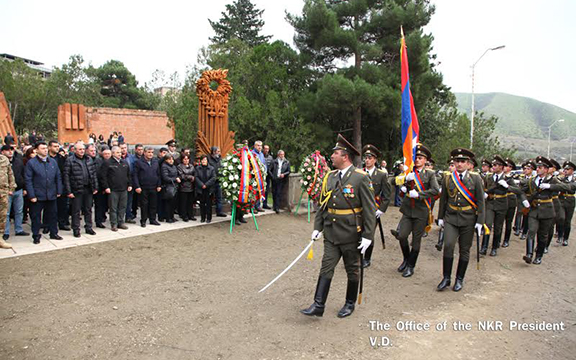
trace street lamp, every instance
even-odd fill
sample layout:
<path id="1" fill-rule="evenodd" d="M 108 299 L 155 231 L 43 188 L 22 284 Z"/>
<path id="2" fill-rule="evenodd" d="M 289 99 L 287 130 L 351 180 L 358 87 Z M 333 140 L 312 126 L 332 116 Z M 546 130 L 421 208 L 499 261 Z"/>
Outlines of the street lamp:
<path id="1" fill-rule="evenodd" d="M 551 134 L 551 130 L 552 126 L 559 122 L 563 122 L 565 120 L 563 119 L 559 119 L 555 121 L 548 127 L 548 145 L 547 158 L 550 158 L 550 148 Z"/>
<path id="2" fill-rule="evenodd" d="M 474 83 L 475 71 L 475 67 L 477 64 L 484 56 L 487 52 L 495 50 L 499 50 L 505 48 L 505 44 L 500 46 L 492 48 L 488 48 L 472 66 L 472 89 L 471 110 L 471 114 L 470 143 L 470 149 L 472 149 L 473 145 L 474 120 L 475 109 L 474 94 Z"/>

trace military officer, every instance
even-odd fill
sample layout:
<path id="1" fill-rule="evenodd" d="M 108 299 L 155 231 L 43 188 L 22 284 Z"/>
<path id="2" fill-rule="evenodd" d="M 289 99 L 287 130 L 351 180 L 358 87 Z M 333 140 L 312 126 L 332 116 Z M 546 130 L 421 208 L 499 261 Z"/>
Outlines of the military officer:
<path id="1" fill-rule="evenodd" d="M 460 291 L 463 286 L 463 281 L 469 261 L 471 247 L 475 232 L 480 235 L 483 227 L 485 215 L 484 190 L 482 179 L 478 173 L 468 171 L 468 163 L 474 156 L 473 152 L 464 148 L 456 148 L 450 152 L 451 158 L 455 163 L 456 170 L 443 178 L 438 217 L 439 226 L 444 228 L 445 243 L 443 257 L 443 279 L 436 289 L 440 291 L 451 285 L 451 274 L 454 257 L 454 250 L 457 242 L 459 245 L 459 257 L 456 280 L 453 290 Z"/>
<path id="2" fill-rule="evenodd" d="M 564 209 L 559 199 L 560 193 L 559 191 L 552 191 L 552 197 L 554 209 L 554 220 L 551 228 L 548 234 L 548 241 L 544 251 L 545 254 L 548 253 L 548 249 L 551 243 L 552 239 L 554 235 L 554 225 L 556 225 L 556 231 L 559 231 L 559 228 L 563 226 L 565 217 Z M 549 158 L 550 162 L 552 165 L 548 170 L 548 174 L 558 180 L 560 175 L 559 171 L 561 168 L 559 163 L 555 159 Z"/>
<path id="3" fill-rule="evenodd" d="M 367 173 L 353 166 L 353 157 L 361 154 L 343 137 L 338 134 L 338 139 L 331 158 L 333 165 L 336 169 L 327 174 L 323 180 L 321 196 L 319 200 L 319 209 L 315 216 L 314 229 L 311 240 L 317 240 L 324 232 L 324 254 L 313 303 L 309 308 L 300 311 L 305 315 L 312 316 L 323 316 L 325 304 L 336 265 L 342 256 L 348 279 L 345 304 L 338 313 L 338 317 L 342 318 L 351 315 L 354 309 L 359 287 L 359 271 L 361 264 L 361 258 L 373 241 L 376 221 L 376 207 L 375 198 L 370 179 Z"/>
<path id="4" fill-rule="evenodd" d="M 417 144 L 416 149 L 416 157 L 413 170 L 404 177 L 402 176 L 398 177 L 396 183 L 401 186 L 401 190 L 405 195 L 401 205 L 400 211 L 403 215 L 400 221 L 398 231 L 392 231 L 392 234 L 399 240 L 403 255 L 403 261 L 398 270 L 405 277 L 409 277 L 413 275 L 420 249 L 421 239 L 427 227 L 431 225 L 432 214 L 431 213 L 431 200 L 440 192 L 435 173 L 424 168 L 427 160 L 432 157 L 428 148 L 421 144 Z M 412 249 L 410 249 L 408 238 L 412 233 Z"/>
<path id="5" fill-rule="evenodd" d="M 387 173 L 379 169 L 375 166 L 381 155 L 380 151 L 373 145 L 369 144 L 363 147 L 363 151 L 365 166 L 364 171 L 367 173 L 371 180 L 374 192 L 376 205 L 376 211 L 375 215 L 378 222 L 380 217 L 385 213 L 389 205 L 391 197 L 391 186 L 388 180 Z M 362 266 L 365 268 L 370 266 L 372 253 L 374 248 L 374 241 L 367 250 L 363 260 Z"/>
<path id="6" fill-rule="evenodd" d="M 441 173 L 437 179 L 439 186 L 439 193 L 436 197 L 439 199 L 441 195 L 442 189 L 442 183 L 446 177 L 450 177 L 452 173 L 452 172 L 456 171 L 456 168 L 454 159 L 450 158 L 448 162 L 448 170 Z M 444 230 L 441 226 L 439 233 L 438 241 L 435 247 L 438 251 L 442 251 L 443 246 L 444 242 Z"/>
<path id="7" fill-rule="evenodd" d="M 528 159 L 522 166 L 523 168 L 523 172 L 519 180 L 519 184 L 520 188 L 527 184 L 533 176 L 535 176 L 536 167 L 536 163 L 532 160 Z M 519 205 L 519 212 L 522 218 L 521 221 L 521 233 L 520 240 L 526 240 L 529 228 L 529 220 L 528 216 L 529 210 L 524 210 L 526 209 L 522 203 L 518 201 Z"/>
<path id="8" fill-rule="evenodd" d="M 515 193 L 511 191 L 507 192 L 508 205 L 508 209 L 505 216 L 505 225 L 504 240 L 502 246 L 504 248 L 508 247 L 512 231 L 512 225 L 518 204 L 517 197 Z M 508 183 L 512 183 L 520 190 L 512 172 L 516 167 L 515 162 L 509 158 L 505 159 L 506 164 L 504 167 L 504 178 Z"/>
<path id="9" fill-rule="evenodd" d="M 541 264 L 545 248 L 548 242 L 548 235 L 551 230 L 555 215 L 552 196 L 554 191 L 569 191 L 572 187 L 568 184 L 562 184 L 554 177 L 548 175 L 548 169 L 554 165 L 545 157 L 540 156 L 536 158 L 536 169 L 537 175 L 532 177 L 522 185 L 522 189 L 526 194 L 530 203 L 529 222 L 529 227 L 528 236 L 526 242 L 526 254 L 523 258 L 526 263 Z M 538 242 L 536 250 L 536 256 L 533 261 L 534 244 L 536 236 Z"/>
<path id="10" fill-rule="evenodd" d="M 483 180 L 484 178 L 488 172 L 490 172 L 492 166 L 491 162 L 486 159 L 483 159 L 482 161 L 481 172 L 480 174 L 482 178 Z"/>
<path id="11" fill-rule="evenodd" d="M 506 161 L 499 155 L 494 155 L 492 163 L 492 172 L 487 173 L 484 178 L 484 184 L 486 204 L 486 214 L 485 223 L 492 233 L 493 239 L 490 256 L 497 256 L 497 250 L 500 246 L 501 237 L 504 223 L 508 209 L 508 192 L 514 192 L 522 197 L 523 194 L 520 188 L 515 185 L 512 179 L 506 179 L 503 172 Z M 487 249 L 489 242 L 489 235 L 485 234 L 482 241 L 482 246 L 480 254 L 486 255 Z"/>
<path id="12" fill-rule="evenodd" d="M 574 170 L 576 169 L 576 165 L 570 161 L 566 161 L 563 165 L 564 176 L 558 178 L 560 181 L 566 184 L 570 184 L 571 188 L 561 194 L 560 198 L 562 207 L 565 213 L 564 222 L 558 230 L 558 237 L 557 242 L 564 246 L 568 246 L 568 241 L 571 229 L 571 224 L 576 204 L 575 198 L 576 184 L 576 176 L 574 176 Z"/>
<path id="13" fill-rule="evenodd" d="M 9 198 L 16 189 L 16 183 L 11 164 L 7 156 L 0 154 L 0 234 L 4 234 L 5 227 L 8 208 Z M 7 249 L 13 248 L 11 244 L 6 242 L 0 238 L 0 248 Z"/>

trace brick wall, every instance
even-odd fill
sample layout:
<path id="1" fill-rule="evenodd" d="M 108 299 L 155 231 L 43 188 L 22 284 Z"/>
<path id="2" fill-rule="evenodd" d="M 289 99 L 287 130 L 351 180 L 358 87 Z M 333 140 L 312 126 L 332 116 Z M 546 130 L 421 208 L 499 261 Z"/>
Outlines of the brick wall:
<path id="1" fill-rule="evenodd" d="M 87 141 L 90 133 L 95 133 L 98 137 L 101 133 L 106 140 L 112 132 L 117 131 L 122 133 L 128 143 L 133 144 L 140 143 L 150 145 L 161 145 L 174 138 L 174 130 L 171 122 L 165 112 L 156 111 L 109 108 L 98 108 L 86 107 L 80 104 L 63 104 L 58 107 L 58 139 L 61 143 L 66 142 L 75 142 L 79 140 Z"/>

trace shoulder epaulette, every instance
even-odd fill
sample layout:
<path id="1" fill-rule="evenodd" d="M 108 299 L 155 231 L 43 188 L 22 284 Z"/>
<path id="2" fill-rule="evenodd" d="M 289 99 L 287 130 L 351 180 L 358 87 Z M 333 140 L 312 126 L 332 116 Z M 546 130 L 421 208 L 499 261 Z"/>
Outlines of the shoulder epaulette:
<path id="1" fill-rule="evenodd" d="M 481 175 L 479 173 L 474 171 L 470 171 L 469 173 L 473 175 Z"/>
<path id="2" fill-rule="evenodd" d="M 362 170 L 357 168 L 357 169 L 354 170 L 359 173 L 364 175 L 368 175 L 368 173 Z"/>

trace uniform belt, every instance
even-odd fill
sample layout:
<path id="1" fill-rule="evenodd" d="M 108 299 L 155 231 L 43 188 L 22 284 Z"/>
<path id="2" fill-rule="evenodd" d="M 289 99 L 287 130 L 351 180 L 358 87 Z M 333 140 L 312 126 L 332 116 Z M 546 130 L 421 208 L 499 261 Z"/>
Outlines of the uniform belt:
<path id="1" fill-rule="evenodd" d="M 506 196 L 515 196 L 515 193 L 511 192 L 508 192 Z"/>
<path id="2" fill-rule="evenodd" d="M 559 197 L 557 194 L 556 196 L 552 196 L 552 199 L 559 199 Z"/>
<path id="3" fill-rule="evenodd" d="M 338 215 L 350 215 L 356 213 L 361 213 L 363 209 L 362 208 L 346 209 L 338 209 L 328 208 L 328 213 Z"/>
<path id="4" fill-rule="evenodd" d="M 474 208 L 471 206 L 466 206 L 462 207 L 451 205 L 453 204 L 448 204 L 449 207 L 454 210 L 459 211 L 464 211 L 471 210 Z"/>
<path id="5" fill-rule="evenodd" d="M 576 197 L 576 194 L 572 194 L 566 193 L 562 195 L 565 195 L 563 196 Z"/>
<path id="6" fill-rule="evenodd" d="M 535 200 L 534 201 L 534 202 L 539 203 L 551 203 L 554 201 L 551 199 L 537 199 Z"/>
<path id="7" fill-rule="evenodd" d="M 493 194 L 489 194 L 488 197 L 490 199 L 496 199 L 505 198 L 509 195 L 506 194 L 502 195 Z"/>

